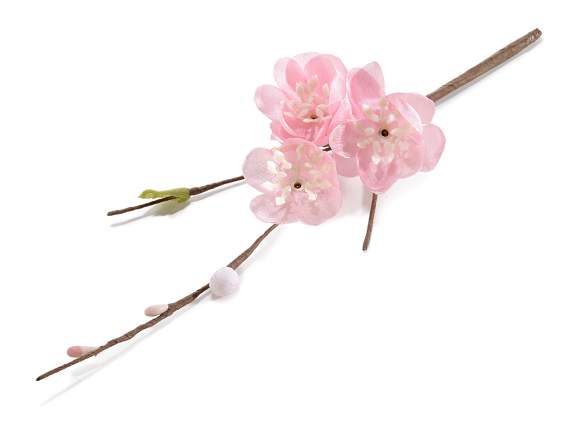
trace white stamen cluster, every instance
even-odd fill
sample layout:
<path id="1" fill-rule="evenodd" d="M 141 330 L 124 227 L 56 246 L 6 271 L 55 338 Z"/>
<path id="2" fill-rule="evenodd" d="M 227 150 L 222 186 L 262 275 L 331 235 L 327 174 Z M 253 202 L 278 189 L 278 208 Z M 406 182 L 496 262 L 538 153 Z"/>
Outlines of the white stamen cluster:
<path id="1" fill-rule="evenodd" d="M 292 192 L 304 192 L 309 200 L 315 201 L 319 191 L 330 188 L 332 185 L 328 180 L 324 179 L 331 167 L 329 164 L 320 162 L 325 154 L 319 150 L 309 156 L 309 159 L 303 160 L 304 154 L 304 145 L 300 144 L 296 149 L 296 162 L 292 163 L 286 160 L 283 152 L 278 148 L 272 149 L 273 155 L 272 159 L 267 161 L 267 168 L 275 178 L 274 182 L 265 182 L 262 186 L 271 191 L 277 191 L 277 195 L 275 199 L 276 206 L 284 205 Z"/>
<path id="2" fill-rule="evenodd" d="M 328 107 L 330 92 L 328 83 L 323 84 L 321 88 L 317 87 L 319 82 L 317 76 L 313 76 L 305 82 L 296 82 L 296 94 L 298 98 L 289 100 L 285 102 L 287 109 L 283 115 L 298 119 L 305 123 L 313 123 L 320 122 L 330 117 Z"/>
<path id="3" fill-rule="evenodd" d="M 377 124 L 376 127 L 363 127 L 356 124 L 364 138 L 357 142 L 357 146 L 362 149 L 371 145 L 372 149 L 372 161 L 376 166 L 381 162 L 389 163 L 393 160 L 398 152 L 402 154 L 406 153 L 408 149 L 408 145 L 404 139 L 413 129 L 390 104 L 385 98 L 381 98 L 378 109 L 366 104 L 362 105 L 362 110 L 368 119 Z M 384 130 L 387 130 L 387 136 L 383 136 Z"/>

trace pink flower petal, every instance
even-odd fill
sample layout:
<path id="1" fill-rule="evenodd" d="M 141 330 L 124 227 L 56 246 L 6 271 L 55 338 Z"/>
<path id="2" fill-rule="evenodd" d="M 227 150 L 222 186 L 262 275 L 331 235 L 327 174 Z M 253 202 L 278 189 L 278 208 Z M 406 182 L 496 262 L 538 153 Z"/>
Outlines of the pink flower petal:
<path id="1" fill-rule="evenodd" d="M 423 165 L 425 153 L 424 146 L 421 142 L 411 141 L 407 141 L 401 144 L 407 147 L 407 149 L 402 151 L 398 157 L 394 161 L 399 168 L 399 178 L 403 178 L 408 177 L 420 171 Z"/>
<path id="2" fill-rule="evenodd" d="M 251 202 L 250 207 L 252 211 L 261 221 L 271 223 L 278 223 L 280 224 L 293 222 L 297 220 L 295 216 L 290 212 L 290 208 L 288 204 L 280 205 L 276 205 L 275 198 L 273 194 L 264 194 L 256 196 Z"/>
<path id="3" fill-rule="evenodd" d="M 358 175 L 358 168 L 356 159 L 353 157 L 346 158 L 336 154 L 334 154 L 334 159 L 336 163 L 336 168 L 337 172 L 340 176 L 349 177 L 354 177 Z"/>
<path id="4" fill-rule="evenodd" d="M 310 141 L 314 141 L 316 133 L 319 131 L 319 125 L 312 123 L 306 123 L 299 119 L 284 115 L 283 115 L 281 119 L 281 125 L 284 129 L 287 134 L 294 138 L 298 138 L 303 139 Z"/>
<path id="5" fill-rule="evenodd" d="M 377 131 L 377 125 L 369 120 L 363 119 L 362 120 L 346 122 L 337 126 L 330 134 L 329 141 L 330 147 L 332 148 L 333 152 L 344 157 L 354 157 L 358 150 L 358 143 L 366 138 L 364 134 L 367 128 L 371 128 Z"/>
<path id="6" fill-rule="evenodd" d="M 280 126 L 283 130 L 283 133 L 277 135 L 289 136 L 286 138 L 297 138 L 309 141 L 316 145 L 321 146 L 328 143 L 328 134 L 330 127 L 330 120 L 325 120 L 318 123 L 306 123 L 299 119 L 283 115 L 280 122 Z"/>
<path id="7" fill-rule="evenodd" d="M 307 63 L 313 58 L 321 54 L 314 52 L 308 52 L 306 53 L 299 54 L 291 58 L 303 69 L 304 69 Z"/>
<path id="8" fill-rule="evenodd" d="M 269 186 L 274 184 L 276 180 L 275 176 L 268 167 L 268 163 L 272 161 L 272 150 L 261 148 L 256 148 L 249 153 L 246 158 L 243 165 L 243 174 L 245 177 L 247 183 L 262 192 L 269 192 Z"/>
<path id="9" fill-rule="evenodd" d="M 389 100 L 394 99 L 398 99 L 404 103 L 409 104 L 417 113 L 421 120 L 422 124 L 426 124 L 430 123 L 433 118 L 435 111 L 435 105 L 433 101 L 423 95 L 415 93 L 394 93 L 387 96 Z"/>
<path id="10" fill-rule="evenodd" d="M 255 102 L 260 111 L 273 120 L 277 120 L 280 118 L 282 110 L 282 104 L 285 99 L 284 93 L 279 89 L 270 85 L 264 85 L 257 88 L 255 95 Z"/>
<path id="11" fill-rule="evenodd" d="M 281 142 L 283 142 L 287 139 L 292 137 L 284 127 L 281 121 L 272 121 L 271 126 L 272 136 L 271 134 L 272 139 L 277 140 Z"/>
<path id="12" fill-rule="evenodd" d="M 373 105 L 378 103 L 380 99 L 384 96 L 384 80 L 381 68 L 378 63 L 373 62 L 360 69 L 354 69 L 349 73 L 348 82 L 349 98 L 351 102 L 354 113 L 361 112 L 363 104 Z"/>
<path id="13" fill-rule="evenodd" d="M 422 132 L 422 127 L 423 123 L 417 111 L 408 103 L 401 97 L 399 93 L 389 94 L 386 98 L 406 121 L 415 129 L 419 135 L 419 137 Z"/>
<path id="14" fill-rule="evenodd" d="M 330 130 L 333 130 L 336 126 L 340 124 L 351 120 L 352 118 L 351 110 L 351 106 L 346 97 L 340 103 L 334 114 L 332 119 L 330 123 Z"/>
<path id="15" fill-rule="evenodd" d="M 306 80 L 306 76 L 301 66 L 294 60 L 290 58 L 283 58 L 278 60 L 274 68 L 274 77 L 279 88 L 288 94 L 295 95 L 296 85 L 297 82 L 301 82 Z"/>
<path id="16" fill-rule="evenodd" d="M 425 151 L 424 160 L 422 168 L 423 171 L 428 171 L 434 168 L 443 153 L 445 142 L 445 137 L 441 129 L 434 124 L 424 125 L 423 132 L 423 143 L 425 147 Z"/>
<path id="17" fill-rule="evenodd" d="M 317 77 L 320 84 L 321 85 L 327 84 L 330 92 L 329 103 L 332 104 L 338 104 L 345 96 L 347 70 L 339 58 L 331 55 L 317 55 L 310 59 L 304 68 L 305 73 L 308 78 Z"/>
<path id="18" fill-rule="evenodd" d="M 311 225 L 317 225 L 334 216 L 339 210 L 341 206 L 342 198 L 340 190 L 336 182 L 336 185 L 324 191 L 320 192 L 315 200 L 311 200 L 303 193 L 296 192 L 293 197 L 294 199 L 294 208 L 297 218 L 303 223 Z"/>
<path id="19" fill-rule="evenodd" d="M 372 156 L 371 144 L 369 147 L 359 151 L 357 157 L 359 174 L 362 181 L 368 190 L 378 193 L 384 192 L 392 186 L 399 177 L 399 169 L 396 163 L 392 162 L 388 164 L 381 162 L 376 164 L 372 161 L 371 154 Z"/>

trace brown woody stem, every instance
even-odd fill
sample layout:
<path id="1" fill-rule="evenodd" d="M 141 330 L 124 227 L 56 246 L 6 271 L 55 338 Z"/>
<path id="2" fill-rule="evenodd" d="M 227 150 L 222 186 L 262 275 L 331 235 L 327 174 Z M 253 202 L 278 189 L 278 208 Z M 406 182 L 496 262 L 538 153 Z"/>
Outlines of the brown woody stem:
<path id="1" fill-rule="evenodd" d="M 436 90 L 426 96 L 435 102 L 441 100 L 453 92 L 467 85 L 476 79 L 482 76 L 496 67 L 504 63 L 518 54 L 541 37 L 542 32 L 537 28 L 511 43 L 493 54 L 481 62 L 445 84 Z M 362 248 L 365 252 L 369 245 L 375 217 L 376 203 L 376 194 L 372 194 L 372 200 L 366 234 Z"/>
<path id="2" fill-rule="evenodd" d="M 244 180 L 244 176 L 238 176 L 228 179 L 227 179 L 198 187 L 193 187 L 188 189 L 189 192 L 189 196 L 194 196 L 227 184 Z M 168 196 L 166 197 L 160 198 L 149 202 L 134 206 L 129 207 L 122 209 L 110 211 L 107 214 L 107 216 L 113 216 L 129 212 L 148 207 L 168 201 L 178 198 L 174 196 Z"/>
<path id="3" fill-rule="evenodd" d="M 540 38 L 542 32 L 537 28 L 511 43 L 493 54 L 475 66 L 466 71 L 462 74 L 448 82 L 433 92 L 426 96 L 436 102 L 442 99 L 451 93 L 461 88 L 490 71 L 494 68 L 504 63 L 512 58 Z"/>
<path id="4" fill-rule="evenodd" d="M 156 317 L 142 324 L 120 336 L 109 341 L 105 344 L 86 354 L 67 363 L 57 367 L 37 377 L 35 381 L 39 381 L 85 360 L 95 356 L 104 351 L 120 343 L 127 341 L 131 339 L 141 332 L 154 326 L 177 311 L 193 302 L 201 295 L 209 289 L 209 284 L 206 284 L 192 293 L 174 302 L 169 304 L 167 310 Z M 226 266 L 236 269 L 247 259 L 262 242 L 279 224 L 273 224 L 260 236 L 243 252 Z"/>
<path id="5" fill-rule="evenodd" d="M 367 228 L 362 247 L 362 251 L 367 251 L 371 238 L 375 215 L 378 195 L 374 193 L 372 193 L 371 203 Z"/>

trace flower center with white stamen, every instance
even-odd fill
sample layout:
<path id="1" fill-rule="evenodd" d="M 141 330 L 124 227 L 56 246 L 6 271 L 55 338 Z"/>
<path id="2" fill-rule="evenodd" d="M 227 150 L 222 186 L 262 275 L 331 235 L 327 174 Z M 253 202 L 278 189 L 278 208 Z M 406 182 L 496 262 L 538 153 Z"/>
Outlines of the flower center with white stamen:
<path id="1" fill-rule="evenodd" d="M 268 160 L 266 168 L 275 178 L 274 182 L 267 181 L 262 185 L 269 190 L 276 191 L 275 202 L 277 206 L 285 205 L 292 192 L 300 192 L 305 194 L 306 198 L 312 201 L 316 200 L 320 191 L 330 188 L 333 183 L 323 178 L 328 176 L 331 166 L 322 162 L 322 157 L 326 156 L 320 149 L 313 153 L 304 153 L 304 145 L 300 144 L 296 149 L 296 159 L 290 163 L 286 158 L 283 152 L 278 148 L 272 149 L 273 155 L 272 159 Z"/>
<path id="2" fill-rule="evenodd" d="M 284 114 L 289 117 L 297 119 L 307 124 L 320 122 L 330 117 L 328 104 L 330 92 L 328 83 L 326 83 L 319 87 L 318 76 L 314 76 L 306 81 L 298 82 L 295 85 L 297 98 L 285 101 L 287 109 Z"/>
<path id="3" fill-rule="evenodd" d="M 398 153 L 403 154 L 407 152 L 408 146 L 404 138 L 414 130 L 409 124 L 391 104 L 385 98 L 381 98 L 378 106 L 373 107 L 366 104 L 362 105 L 362 111 L 368 119 L 376 124 L 376 127 L 369 127 L 360 129 L 363 138 L 357 144 L 360 149 L 364 149 L 370 146 L 372 151 L 371 158 L 373 163 L 376 165 L 382 162 L 388 163 L 392 161 Z"/>

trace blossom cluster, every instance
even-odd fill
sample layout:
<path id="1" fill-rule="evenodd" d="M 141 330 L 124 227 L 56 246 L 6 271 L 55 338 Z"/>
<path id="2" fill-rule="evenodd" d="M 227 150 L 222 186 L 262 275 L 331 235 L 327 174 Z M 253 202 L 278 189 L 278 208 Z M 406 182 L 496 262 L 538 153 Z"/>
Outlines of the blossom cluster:
<path id="1" fill-rule="evenodd" d="M 246 181 L 262 193 L 251 201 L 251 208 L 257 217 L 265 222 L 287 223 L 296 221 L 316 225 L 335 215 L 342 203 L 337 175 L 349 177 L 358 176 L 369 191 L 379 194 L 385 192 L 399 179 L 411 176 L 419 171 L 428 171 L 435 167 L 444 149 L 445 138 L 440 128 L 431 123 L 435 109 L 433 101 L 422 95 L 414 93 L 398 93 L 386 94 L 382 70 L 376 62 L 348 71 L 338 57 L 322 54 L 303 54 L 292 58 L 283 58 L 276 63 L 274 73 L 277 86 L 265 85 L 258 88 L 255 95 L 256 106 L 271 120 L 272 138 L 280 143 L 279 147 L 254 149 L 246 158 L 243 169 Z"/>

